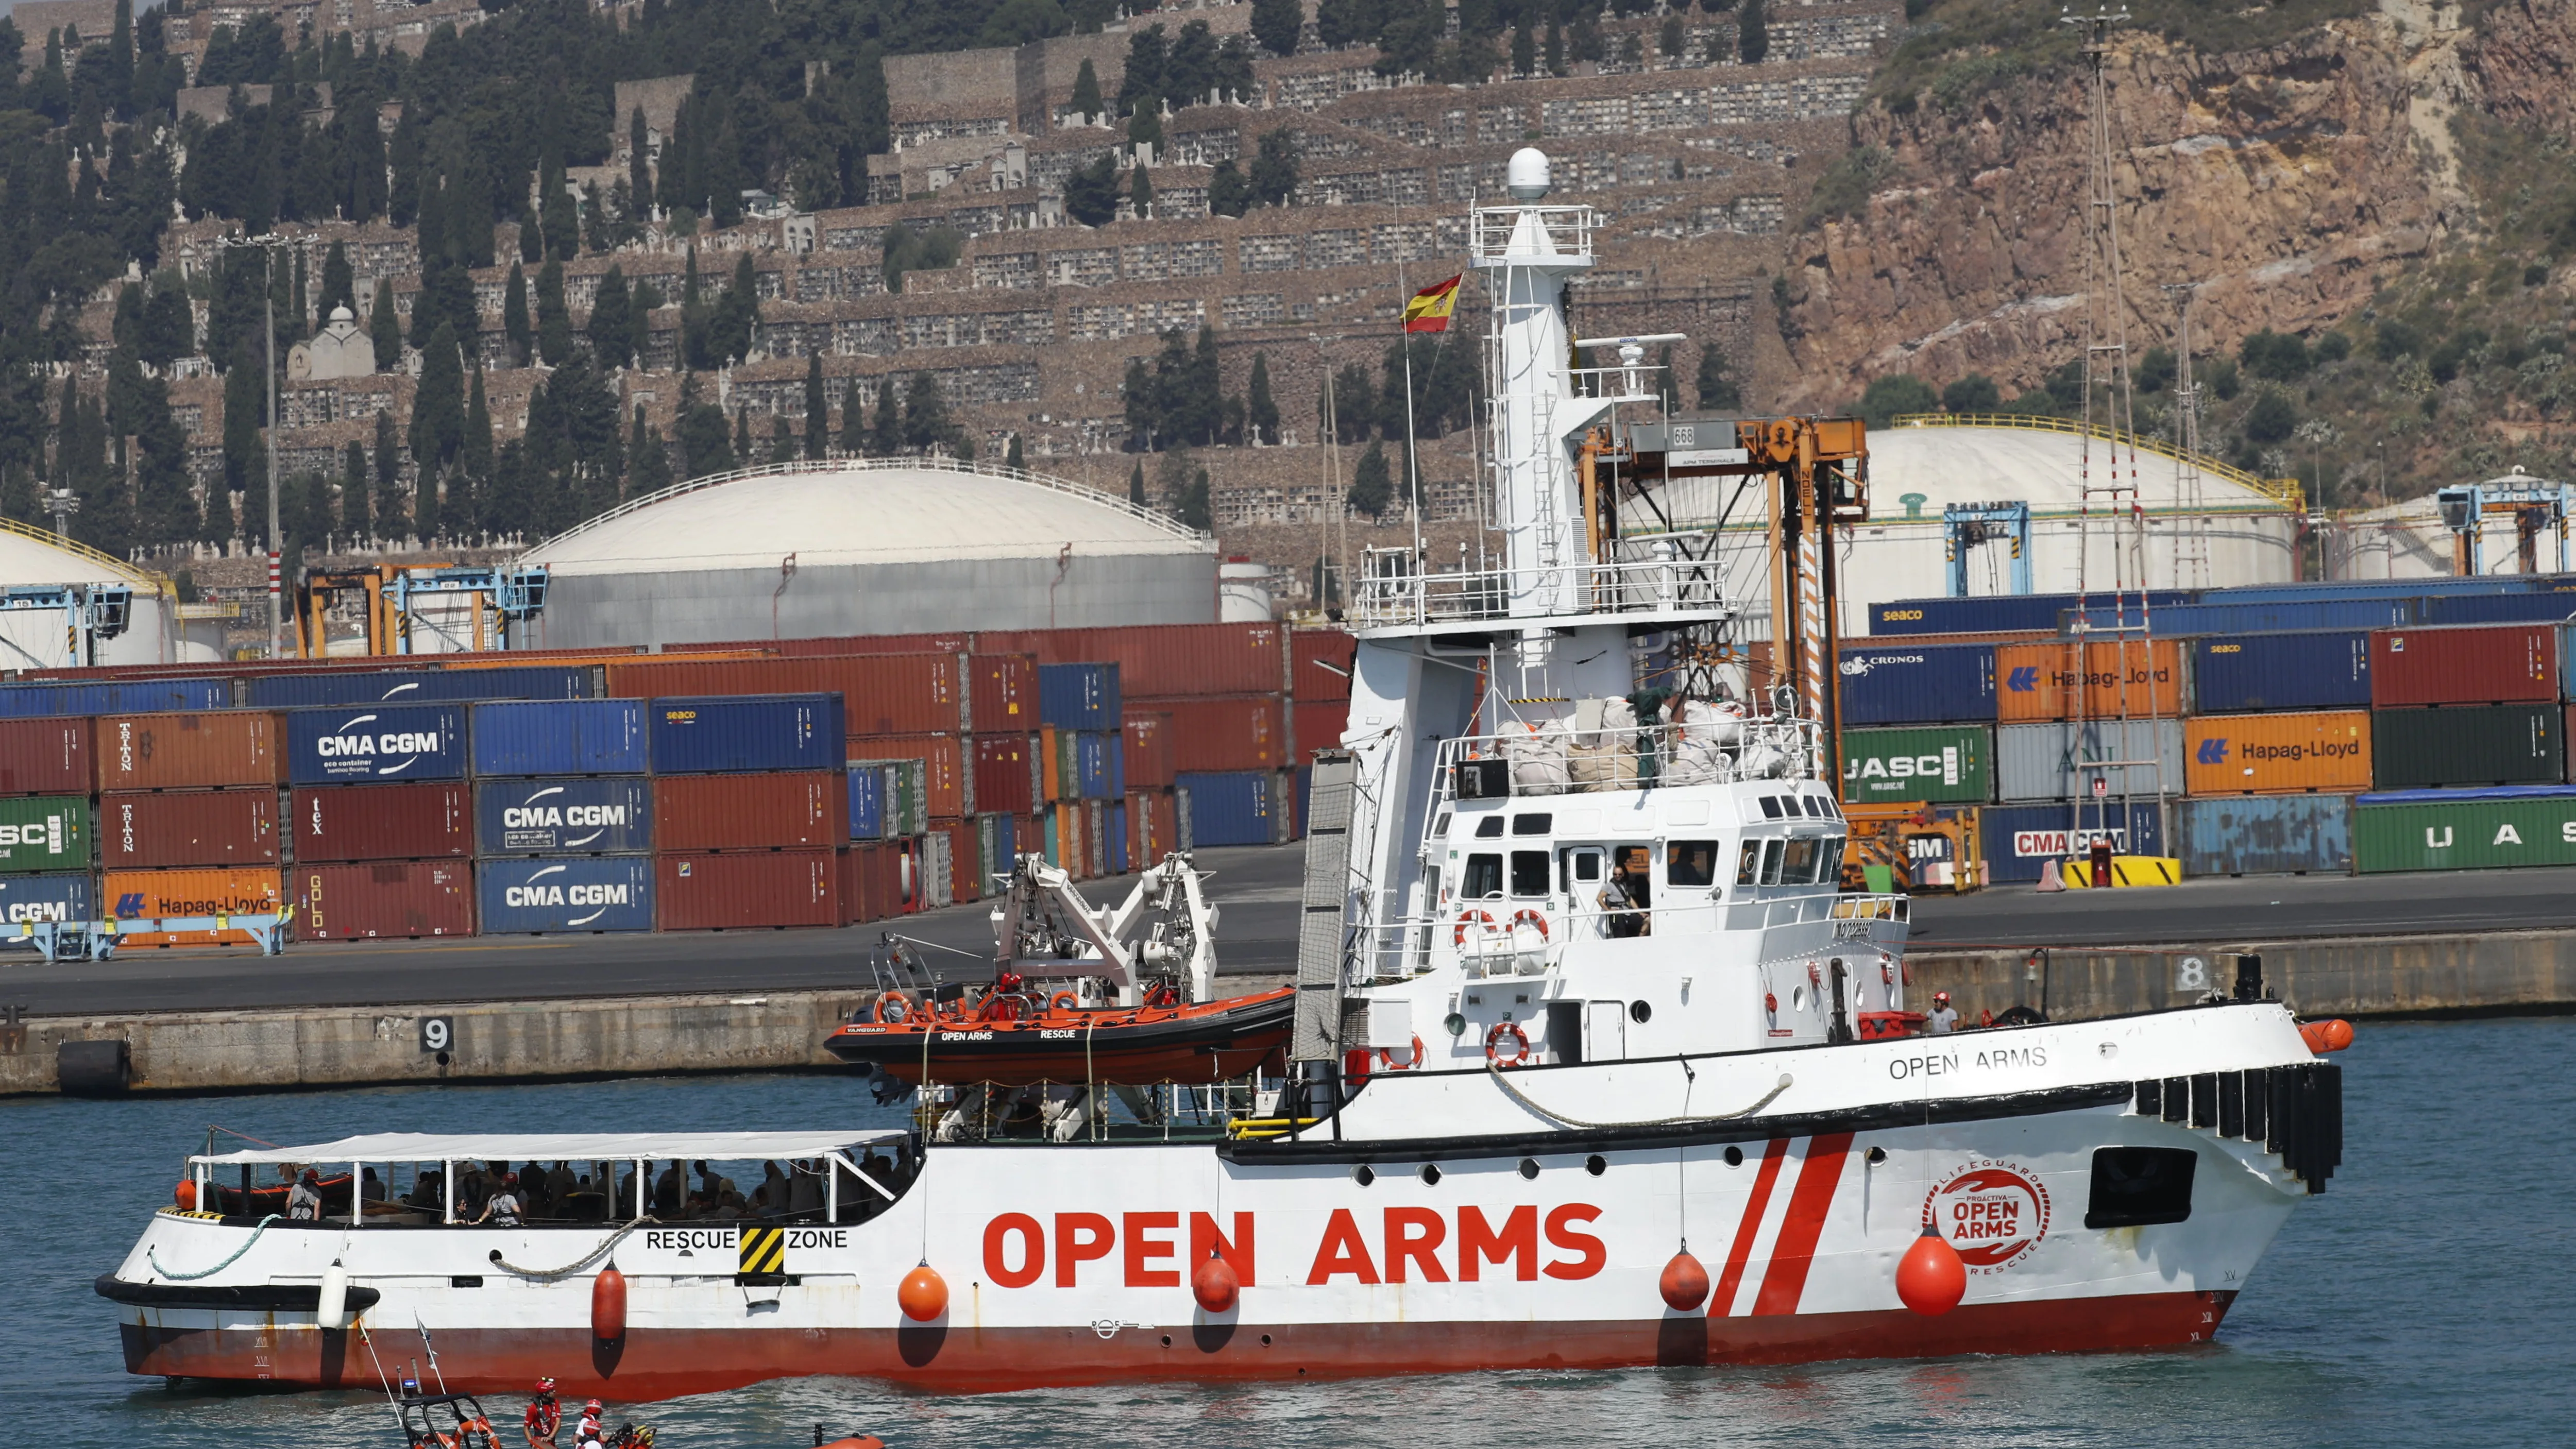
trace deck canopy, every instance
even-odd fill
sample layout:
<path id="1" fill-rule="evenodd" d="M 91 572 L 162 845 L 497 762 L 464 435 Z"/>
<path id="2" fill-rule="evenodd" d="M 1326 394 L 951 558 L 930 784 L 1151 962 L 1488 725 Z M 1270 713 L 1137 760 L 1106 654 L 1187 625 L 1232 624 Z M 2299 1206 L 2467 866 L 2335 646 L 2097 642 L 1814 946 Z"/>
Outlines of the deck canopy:
<path id="1" fill-rule="evenodd" d="M 837 1152 L 904 1141 L 910 1134 L 894 1128 L 796 1131 L 464 1134 L 394 1133 L 368 1134 L 308 1145 L 269 1147 L 190 1157 L 191 1163 L 209 1166 L 315 1163 L 505 1160 L 625 1161 L 643 1159 L 744 1160 L 827 1156 Z"/>

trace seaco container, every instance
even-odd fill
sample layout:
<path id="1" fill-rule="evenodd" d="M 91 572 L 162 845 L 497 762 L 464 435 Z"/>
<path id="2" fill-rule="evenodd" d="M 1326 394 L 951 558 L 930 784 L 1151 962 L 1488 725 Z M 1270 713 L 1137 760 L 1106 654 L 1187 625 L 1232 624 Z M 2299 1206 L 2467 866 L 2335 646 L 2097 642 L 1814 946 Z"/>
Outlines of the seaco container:
<path id="1" fill-rule="evenodd" d="M 1278 838 L 1280 805 L 1275 788 L 1279 775 L 1269 771 L 1181 773 L 1175 793 L 1186 816 L 1191 848 L 1271 844 Z"/>
<path id="2" fill-rule="evenodd" d="M 1107 730 L 1116 728 L 1121 712 L 1121 678 L 1115 663 L 1079 662 L 1038 665 L 1039 725 L 1064 729 Z"/>
<path id="3" fill-rule="evenodd" d="M 1979 724 L 1900 729 L 1850 730 L 1841 735 L 1844 801 L 1854 804 L 1910 803 L 1983 803 L 1991 798 L 1992 730 Z"/>
<path id="4" fill-rule="evenodd" d="M 2077 718 L 2179 716 L 2185 707 L 2183 650 L 2178 640 L 2163 638 L 2151 640 L 2028 643 L 1997 646 L 1994 668 L 1999 685 L 1997 719 L 2006 723 Z"/>
<path id="5" fill-rule="evenodd" d="M 2096 779 L 2103 781 L 2106 800 L 2175 793 L 2184 782 L 2182 721 L 2162 720 L 2071 722 L 1998 726 L 1996 733 L 1996 798 L 2005 802 L 2091 799 Z M 2161 780 L 2157 768 L 2142 762 L 2161 760 Z"/>
<path id="6" fill-rule="evenodd" d="M 1845 726 L 1994 721 L 1998 715 L 1995 647 L 1989 644 L 1874 644 L 1848 647 L 1840 655 L 1839 690 L 1841 717 Z"/>
<path id="7" fill-rule="evenodd" d="M 1034 807 L 1032 762 L 1033 736 L 1025 731 L 976 736 L 971 740 L 974 809 L 980 813 L 1026 813 Z"/>
<path id="8" fill-rule="evenodd" d="M 2354 793 L 2371 788 L 2373 765 L 2371 715 L 2366 711 L 2200 716 L 2185 723 L 2185 791 L 2194 796 L 2285 793 Z"/>
<path id="9" fill-rule="evenodd" d="M 358 863 L 301 863 L 288 873 L 289 891 L 298 913 L 296 929 L 300 940 L 334 940 L 466 936 L 474 934 L 475 904 L 470 865 L 463 861 L 417 860 Z"/>
<path id="10" fill-rule="evenodd" d="M 2469 869 L 2576 864 L 2576 785 L 2461 790 L 2381 792 L 2359 796 L 2353 801 L 2352 830 L 2355 869 L 2361 873 Z"/>
<path id="11" fill-rule="evenodd" d="M 2180 856 L 2185 877 L 2257 874 L 2343 873 L 2352 869 L 2351 796 L 2337 794 L 2191 799 L 2179 805 Z"/>
<path id="12" fill-rule="evenodd" d="M 558 776 L 644 774 L 649 766 L 644 701 L 628 699 L 566 701 L 494 702 L 472 705 L 469 715 L 474 774 L 478 776 Z"/>
<path id="13" fill-rule="evenodd" d="M 282 873 L 274 866 L 155 870 L 108 871 L 101 874 L 100 898 L 119 923 L 188 918 L 278 914 L 283 910 Z M 122 947 L 233 944 L 249 944 L 254 938 L 239 926 L 211 926 L 177 931 L 119 929 Z"/>
<path id="14" fill-rule="evenodd" d="M 293 711 L 286 715 L 288 780 L 297 786 L 342 783 L 382 783 L 464 779 L 471 759 L 466 740 L 466 711 L 460 704 L 430 705 L 348 705 Z"/>
<path id="15" fill-rule="evenodd" d="M 85 796 L 0 798 L 0 872 L 36 872 L 87 869 L 91 862 L 91 806 Z"/>
<path id="16" fill-rule="evenodd" d="M 293 795 L 294 858 L 298 863 L 471 857 L 475 844 L 472 787 L 462 782 L 433 782 L 296 789 Z"/>
<path id="17" fill-rule="evenodd" d="M 2060 804 L 1988 808 L 1979 812 L 1983 851 L 1991 880 L 1998 882 L 2038 881 L 2046 859 L 2064 860 L 2087 851 L 2096 839 L 2107 837 L 2116 853 L 2126 855 L 2169 856 L 2161 811 L 2154 802 L 2134 802 L 2125 808 L 2115 798 L 2100 806 L 2085 801 L 2079 815 L 2074 805 Z"/>
<path id="18" fill-rule="evenodd" d="M 118 869 L 273 864 L 279 860 L 278 795 L 268 790 L 212 790 L 109 794 L 99 800 L 100 862 L 103 868 Z"/>
<path id="19" fill-rule="evenodd" d="M 665 850 L 764 851 L 795 847 L 835 846 L 849 839 L 848 776 L 845 767 L 823 772 L 659 777 L 651 781 L 656 849 Z"/>
<path id="20" fill-rule="evenodd" d="M 1170 736 L 1176 770 L 1186 772 L 1228 772 L 1277 769 L 1289 764 L 1282 696 L 1268 694 L 1212 697 L 1136 699 L 1131 703 L 1172 717 Z"/>
<path id="21" fill-rule="evenodd" d="M 1339 629 L 1298 629 L 1290 633 L 1291 678 L 1290 693 L 1299 701 L 1347 701 L 1350 697 L 1357 642 L 1356 637 Z"/>
<path id="22" fill-rule="evenodd" d="M 2561 708 L 2554 705 L 2455 706 L 2437 709 L 2398 709 L 2373 711 L 2373 781 L 2379 791 L 2559 783 L 2565 779 Z"/>
<path id="23" fill-rule="evenodd" d="M 226 676 L 200 677 L 106 683 L 0 685 L 0 717 L 75 716 L 226 710 L 234 706 L 232 680 Z"/>
<path id="24" fill-rule="evenodd" d="M 2491 704 L 2560 699 L 2560 632 L 2554 624 L 2505 624 L 2454 628 L 2384 630 L 2371 635 L 2371 701 L 2374 708 Z"/>
<path id="25" fill-rule="evenodd" d="M 588 664 L 367 671 L 341 671 L 259 676 L 248 679 L 250 707 L 280 709 L 371 703 L 451 703 L 501 699 L 570 700 L 591 698 L 596 692 L 601 666 Z"/>
<path id="26" fill-rule="evenodd" d="M 651 782 L 633 777 L 573 777 L 559 779 L 499 779 L 478 781 L 475 786 L 475 852 L 484 856 L 589 855 L 648 852 L 655 842 Z"/>
<path id="27" fill-rule="evenodd" d="M 664 930 L 710 930 L 838 925 L 839 921 L 839 872 L 835 851 L 830 848 L 754 854 L 664 853 L 654 859 L 658 926 Z"/>
<path id="28" fill-rule="evenodd" d="M 477 915 L 481 935 L 588 932 L 636 932 L 653 930 L 655 915 L 654 876 L 651 857 L 611 855 L 540 859 L 484 859 L 475 868 Z"/>
<path id="29" fill-rule="evenodd" d="M 277 716 L 255 711 L 103 716 L 96 722 L 93 752 L 99 789 L 105 791 L 275 786 L 284 781 L 282 739 Z"/>
<path id="30" fill-rule="evenodd" d="M 847 758 L 840 697 L 832 693 L 737 697 L 655 698 L 648 705 L 649 757 L 656 774 L 841 770 Z"/>
<path id="31" fill-rule="evenodd" d="M 974 654 L 965 659 L 969 728 L 973 733 L 1017 731 L 1026 732 L 1037 727 L 1040 719 L 1042 691 L 1037 662 L 1028 654 Z"/>
<path id="32" fill-rule="evenodd" d="M 91 921 L 98 918 L 93 877 L 86 871 L 0 875 L 0 924 L 15 926 L 53 922 Z"/>
<path id="33" fill-rule="evenodd" d="M 899 655 L 853 655 L 711 661 L 641 661 L 612 663 L 606 667 L 608 694 L 622 698 L 839 695 L 844 735 L 907 734 L 961 730 L 966 724 L 959 656 L 951 652 Z"/>
<path id="34" fill-rule="evenodd" d="M 94 720 L 87 717 L 34 717 L 23 719 L 0 719 L 0 795 L 65 794 L 86 795 L 96 788 L 92 754 Z"/>
<path id="35" fill-rule="evenodd" d="M 2220 635 L 2188 641 L 2193 705 L 2199 714 L 2310 710 L 2367 707 L 2371 700 L 2371 635 L 2365 630 L 2345 630 Z"/>

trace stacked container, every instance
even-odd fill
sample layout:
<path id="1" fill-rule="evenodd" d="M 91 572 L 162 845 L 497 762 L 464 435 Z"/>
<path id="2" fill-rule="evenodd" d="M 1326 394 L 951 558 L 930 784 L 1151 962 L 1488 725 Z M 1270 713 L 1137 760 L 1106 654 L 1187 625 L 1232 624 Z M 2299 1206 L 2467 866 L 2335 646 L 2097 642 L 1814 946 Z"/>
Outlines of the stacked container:
<path id="1" fill-rule="evenodd" d="M 114 830 L 101 841 L 99 900 L 117 920 L 186 916 L 268 914 L 280 911 L 285 899 L 279 824 L 280 787 L 291 750 L 278 716 L 243 709 L 181 713 L 101 715 L 95 722 L 92 748 L 101 816 Z M 248 943 L 248 931 L 126 932 L 122 946 Z M 146 689 L 141 685 L 118 685 L 119 692 Z"/>
<path id="2" fill-rule="evenodd" d="M 648 758 L 653 772 L 656 845 L 654 890 L 658 925 L 666 931 L 843 924 L 840 853 L 848 840 L 847 738 L 840 694 L 819 693 L 746 697 L 652 698 L 647 708 Z"/>
<path id="3" fill-rule="evenodd" d="M 474 900 L 470 865 L 476 837 L 466 705 L 354 703 L 290 711 L 284 717 L 292 795 L 294 861 L 290 874 L 300 934 L 309 939 L 411 938 L 474 934 Z"/>
<path id="4" fill-rule="evenodd" d="M 90 873 L 89 802 L 94 780 L 92 719 L 84 717 L 32 717 L 0 720 L 0 920 L 12 935 L 38 924 L 96 920 L 96 897 Z"/>
<path id="5" fill-rule="evenodd" d="M 475 771 L 475 886 L 480 927 L 485 934 L 647 931 L 655 926 L 652 860 L 656 837 L 645 700 L 601 699 L 580 701 L 477 704 L 471 716 Z"/>

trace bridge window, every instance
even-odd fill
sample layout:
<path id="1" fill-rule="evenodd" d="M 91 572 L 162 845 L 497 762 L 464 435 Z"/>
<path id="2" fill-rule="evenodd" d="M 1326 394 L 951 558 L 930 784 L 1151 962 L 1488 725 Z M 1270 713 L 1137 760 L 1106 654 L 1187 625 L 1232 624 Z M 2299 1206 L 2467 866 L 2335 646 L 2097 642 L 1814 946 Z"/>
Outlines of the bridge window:
<path id="1" fill-rule="evenodd" d="M 1780 799 L 1776 797 L 1764 796 L 1759 799 L 1765 818 L 1774 820 L 1782 818 L 1784 813 Z"/>
<path id="2" fill-rule="evenodd" d="M 1468 856 L 1463 885 L 1463 896 L 1468 899 L 1489 899 L 1500 898 L 1502 894 L 1502 856 L 1497 853 L 1479 853 Z"/>
<path id="3" fill-rule="evenodd" d="M 1824 859 L 1823 840 L 1814 836 L 1786 840 L 1781 882 L 1790 885 L 1808 885 L 1816 883 L 1819 869 Z"/>
<path id="4" fill-rule="evenodd" d="M 1752 886 L 1758 882 L 1763 843 L 1760 839 L 1747 839 L 1742 842 L 1736 884 L 1740 886 Z"/>
<path id="5" fill-rule="evenodd" d="M 1540 898 L 1549 894 L 1549 854 L 1543 851 L 1513 851 L 1510 856 L 1511 876 L 1511 894 L 1518 898 Z"/>
<path id="6" fill-rule="evenodd" d="M 1667 847 L 1666 881 L 1669 885 L 1680 887 L 1705 887 L 1715 883 L 1718 842 L 1707 840 L 1671 841 Z"/>
<path id="7" fill-rule="evenodd" d="M 1783 882 L 1783 847 L 1787 842 L 1779 837 L 1772 837 L 1764 841 L 1763 859 L 1758 883 L 1763 886 L 1776 886 Z"/>
<path id="8" fill-rule="evenodd" d="M 1514 836 L 1543 836 L 1549 834 L 1552 828 L 1552 813 L 1523 813 L 1514 815 L 1511 819 L 1511 831 Z"/>
<path id="9" fill-rule="evenodd" d="M 1478 819 L 1474 833 L 1476 839 L 1498 838 L 1502 836 L 1505 822 L 1500 815 L 1490 815 Z"/>

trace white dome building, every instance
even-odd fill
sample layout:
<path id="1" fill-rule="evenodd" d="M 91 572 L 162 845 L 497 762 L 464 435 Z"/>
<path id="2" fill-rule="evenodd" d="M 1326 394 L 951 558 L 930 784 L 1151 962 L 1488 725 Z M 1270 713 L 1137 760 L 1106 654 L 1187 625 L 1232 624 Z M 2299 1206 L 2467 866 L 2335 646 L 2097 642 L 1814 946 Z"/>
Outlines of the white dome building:
<path id="1" fill-rule="evenodd" d="M 2328 562 L 2333 577 L 2369 580 L 2450 577 L 2458 572 L 2458 537 L 2443 517 L 2436 493 L 2358 513 L 2339 519 L 2330 535 Z M 2510 513 L 2488 512 L 2482 520 L 2478 552 L 2481 573 L 2522 574 L 2516 518 Z M 2484 481 L 2490 503 L 2527 490 L 2554 490 L 2559 484 L 2515 468 L 2509 474 Z M 2558 573 L 2562 550 L 2557 530 L 2545 530 L 2535 538 L 2536 573 Z M 2576 566 L 2576 545 L 2563 549 L 2571 566 Z"/>
<path id="2" fill-rule="evenodd" d="M 23 523 L 0 519 L 0 614 L 0 669 L 162 663 L 218 657 L 211 648 L 182 646 L 173 589 L 162 577 L 79 543 Z M 122 629 L 107 637 L 81 641 L 78 623 L 66 609 L 37 596 L 64 589 L 92 589 L 122 587 L 130 592 Z M 88 657 L 74 657 L 86 642 Z"/>
<path id="3" fill-rule="evenodd" d="M 768 638 L 1214 621 L 1218 616 L 1217 556 L 1212 538 L 1119 498 L 1069 482 L 1001 468 L 936 460 L 851 460 L 783 464 L 694 480 L 616 508 L 530 549 L 520 562 L 549 569 L 548 602 L 527 633 L 531 647 L 665 645 Z"/>

